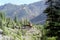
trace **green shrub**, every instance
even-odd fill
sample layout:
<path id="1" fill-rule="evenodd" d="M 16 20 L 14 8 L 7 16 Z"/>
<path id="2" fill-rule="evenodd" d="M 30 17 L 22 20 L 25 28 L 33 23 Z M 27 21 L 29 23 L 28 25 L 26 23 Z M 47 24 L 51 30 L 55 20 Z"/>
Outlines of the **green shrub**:
<path id="1" fill-rule="evenodd" d="M 47 40 L 56 40 L 56 37 L 48 37 Z"/>

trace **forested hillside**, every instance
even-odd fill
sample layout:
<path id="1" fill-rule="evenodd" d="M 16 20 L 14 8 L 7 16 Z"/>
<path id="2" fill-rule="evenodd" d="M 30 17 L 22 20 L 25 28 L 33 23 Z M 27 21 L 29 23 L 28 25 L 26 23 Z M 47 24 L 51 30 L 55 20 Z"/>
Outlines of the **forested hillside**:
<path id="1" fill-rule="evenodd" d="M 41 1 L 29 4 L 28 6 L 27 4 L 16 6 L 18 5 L 14 5 L 9 3 L 2 6 L 0 6 L 0 40 L 60 40 L 60 0 L 48 0 L 44 1 L 45 0 Z"/>
<path id="2" fill-rule="evenodd" d="M 16 15 L 14 19 L 8 18 L 6 18 L 5 13 L 1 12 L 0 13 L 0 40 L 6 40 L 4 39 L 9 40 L 41 40 L 42 36 L 42 34 L 43 30 L 42 32 L 43 28 L 44 30 L 43 25 L 37 25 L 33 24 L 26 19 L 25 20 L 21 20 L 19 21 Z"/>

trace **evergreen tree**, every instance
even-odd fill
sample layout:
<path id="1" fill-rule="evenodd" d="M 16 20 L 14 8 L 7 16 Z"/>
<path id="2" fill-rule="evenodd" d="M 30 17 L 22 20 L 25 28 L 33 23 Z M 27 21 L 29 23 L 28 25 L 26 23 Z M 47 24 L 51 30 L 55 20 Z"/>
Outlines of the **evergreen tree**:
<path id="1" fill-rule="evenodd" d="M 5 13 L 1 12 L 0 13 L 0 28 L 4 28 L 2 27 L 7 25 L 5 25 L 6 21 L 5 19 L 6 19 L 5 17 Z"/>
<path id="2" fill-rule="evenodd" d="M 17 17 L 17 16 L 15 16 L 14 21 L 16 24 L 18 20 Z"/>
<path id="3" fill-rule="evenodd" d="M 59 36 L 60 38 L 60 0 L 48 0 L 48 2 L 46 2 L 50 5 L 49 6 L 45 11 L 46 14 L 47 12 L 47 15 L 48 19 L 47 17 L 48 24 L 46 28 L 47 30 L 47 34 L 46 35 L 50 37 L 57 36 L 59 38 L 56 40 L 60 40 Z"/>

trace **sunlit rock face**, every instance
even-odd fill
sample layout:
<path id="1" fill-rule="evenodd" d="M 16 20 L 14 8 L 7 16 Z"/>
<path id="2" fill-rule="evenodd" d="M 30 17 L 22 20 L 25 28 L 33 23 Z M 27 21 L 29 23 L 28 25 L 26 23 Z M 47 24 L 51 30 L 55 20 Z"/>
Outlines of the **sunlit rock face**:
<path id="1" fill-rule="evenodd" d="M 26 40 L 41 40 L 42 34 L 41 30 L 36 29 L 38 28 L 33 28 L 33 27 L 24 34 L 26 35 L 22 37 Z M 35 38 L 34 39 L 34 37 L 35 37 Z"/>
<path id="2" fill-rule="evenodd" d="M 0 35 L 0 40 L 12 40 L 14 39 L 9 36 L 4 36 Z"/>
<path id="3" fill-rule="evenodd" d="M 3 31 L 4 30 L 0 29 L 0 40 L 14 40 L 9 36 L 3 35 Z"/>

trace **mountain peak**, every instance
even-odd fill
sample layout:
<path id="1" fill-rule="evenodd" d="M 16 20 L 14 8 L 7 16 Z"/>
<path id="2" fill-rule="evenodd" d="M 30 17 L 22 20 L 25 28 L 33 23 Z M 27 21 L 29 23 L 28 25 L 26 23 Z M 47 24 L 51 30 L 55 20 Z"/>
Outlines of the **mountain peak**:
<path id="1" fill-rule="evenodd" d="M 10 5 L 14 5 L 16 4 L 8 3 L 3 5 L 6 5 L 4 6 Z"/>
<path id="2" fill-rule="evenodd" d="M 35 16 L 36 18 L 37 19 L 38 16 L 39 18 L 40 18 L 39 21 L 44 20 L 46 19 L 41 19 L 41 18 L 45 18 L 41 16 L 44 10 L 46 7 L 46 6 L 43 1 L 38 1 L 40 2 L 31 3 L 31 6 L 30 4 L 26 5 L 28 4 L 21 5 L 17 5 L 9 3 L 6 4 L 2 6 L 0 6 L 0 11 L 1 11 L 5 12 L 7 17 L 10 16 L 12 18 L 14 18 L 14 14 L 15 15 L 17 15 L 18 19 L 20 19 L 25 18 L 23 19 L 28 18 L 28 20 L 32 20 L 36 22 L 37 21 L 39 20 L 37 20 L 35 20 Z M 16 13 L 17 14 L 15 14 L 15 13 Z M 44 14 L 43 13 L 43 15 L 44 15 Z M 40 15 L 40 16 L 39 16 L 39 15 Z"/>

